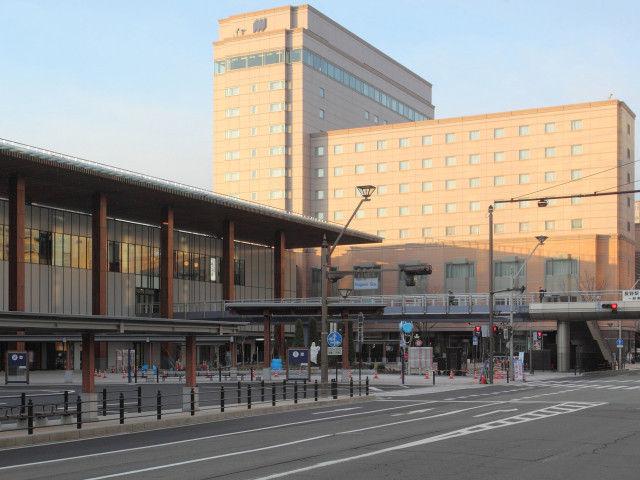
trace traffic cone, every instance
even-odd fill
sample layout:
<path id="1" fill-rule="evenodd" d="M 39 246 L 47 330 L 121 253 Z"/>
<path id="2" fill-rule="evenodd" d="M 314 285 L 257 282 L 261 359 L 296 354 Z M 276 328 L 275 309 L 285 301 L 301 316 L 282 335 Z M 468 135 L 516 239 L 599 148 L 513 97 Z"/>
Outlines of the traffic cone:
<path id="1" fill-rule="evenodd" d="M 123 369 L 123 373 L 122 378 L 125 379 L 126 377 L 126 369 Z"/>
<path id="2" fill-rule="evenodd" d="M 505 378 L 504 375 L 504 370 L 501 369 L 500 372 L 500 379 L 504 379 Z"/>
<path id="3" fill-rule="evenodd" d="M 252 380 L 255 380 L 256 376 L 255 374 L 255 370 L 252 368 L 251 372 Z"/>
<path id="4" fill-rule="evenodd" d="M 211 377 L 209 369 L 207 369 L 207 371 L 206 378 L 210 378 Z"/>
<path id="5" fill-rule="evenodd" d="M 350 368 L 349 370 L 349 377 L 351 380 L 352 377 L 352 373 Z"/>
<path id="6" fill-rule="evenodd" d="M 523 374 L 523 383 L 526 382 L 526 378 L 524 369 L 524 367 L 522 372 Z"/>
<path id="7" fill-rule="evenodd" d="M 378 379 L 379 378 L 378 376 L 377 369 L 374 369 L 374 379 Z"/>
<path id="8" fill-rule="evenodd" d="M 427 368 L 425 375 L 425 379 L 427 379 L 428 381 L 429 377 L 429 372 Z"/>
<path id="9" fill-rule="evenodd" d="M 450 369 L 450 374 L 449 379 L 454 379 L 453 375 L 453 371 L 451 370 Z"/>
<path id="10" fill-rule="evenodd" d="M 97 377 L 98 375 L 97 369 L 94 369 L 94 377 Z"/>
<path id="11" fill-rule="evenodd" d="M 107 370 L 105 369 L 103 374 L 103 378 L 105 378 L 106 380 L 107 376 Z"/>
<path id="12" fill-rule="evenodd" d="M 275 378 L 278 378 L 278 369 L 275 369 Z"/>
<path id="13" fill-rule="evenodd" d="M 478 379 L 477 372 L 478 371 L 474 369 L 474 379 Z"/>

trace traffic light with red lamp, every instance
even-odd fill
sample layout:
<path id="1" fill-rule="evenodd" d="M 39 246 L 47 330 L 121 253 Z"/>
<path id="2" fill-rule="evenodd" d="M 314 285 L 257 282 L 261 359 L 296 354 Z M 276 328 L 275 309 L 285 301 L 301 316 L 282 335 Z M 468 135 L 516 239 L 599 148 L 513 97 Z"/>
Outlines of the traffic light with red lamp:
<path id="1" fill-rule="evenodd" d="M 601 304 L 602 309 L 609 308 L 612 314 L 616 314 L 617 313 L 618 305 L 617 303 L 605 303 Z"/>
<path id="2" fill-rule="evenodd" d="M 481 335 L 481 326 L 475 326 L 473 332 L 473 336 L 476 337 L 480 337 Z"/>
<path id="3" fill-rule="evenodd" d="M 539 339 L 539 341 L 542 337 L 543 333 L 541 332 L 537 332 L 537 339 Z"/>

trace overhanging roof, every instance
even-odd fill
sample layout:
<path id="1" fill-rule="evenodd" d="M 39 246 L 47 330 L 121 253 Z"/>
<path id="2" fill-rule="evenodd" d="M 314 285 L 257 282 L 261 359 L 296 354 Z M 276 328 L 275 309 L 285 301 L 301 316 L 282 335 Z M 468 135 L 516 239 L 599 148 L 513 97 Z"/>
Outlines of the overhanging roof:
<path id="1" fill-rule="evenodd" d="M 319 247 L 325 234 L 330 244 L 336 239 L 342 229 L 342 225 L 329 223 L 310 217 L 285 211 L 165 180 L 6 140 L 0 139 L 0 196 L 9 197 L 9 176 L 15 174 L 24 177 L 27 203 L 89 213 L 92 197 L 97 191 L 107 195 L 107 216 L 120 219 L 160 226 L 162 219 L 162 212 L 165 207 L 172 207 L 174 211 L 174 229 L 221 237 L 225 220 L 234 220 L 234 234 L 237 241 L 273 246 L 277 231 L 285 232 L 285 249 Z M 340 241 L 341 245 L 382 242 L 380 237 L 348 229 Z"/>

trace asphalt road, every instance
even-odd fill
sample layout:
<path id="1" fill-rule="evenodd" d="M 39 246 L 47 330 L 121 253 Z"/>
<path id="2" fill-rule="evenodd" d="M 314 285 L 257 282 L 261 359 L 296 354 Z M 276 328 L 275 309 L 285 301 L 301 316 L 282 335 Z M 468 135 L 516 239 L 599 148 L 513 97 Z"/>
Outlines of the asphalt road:
<path id="1" fill-rule="evenodd" d="M 568 479 L 637 478 L 640 467 L 640 372 L 634 371 L 616 376 L 592 376 L 457 389 L 439 392 L 426 388 L 396 389 L 377 392 L 378 400 L 361 404 L 317 408 L 124 435 L 0 451 L 0 479 L 95 479 L 118 478 L 153 479 L 268 479 L 272 478 L 371 479 L 431 478 L 482 479 Z"/>

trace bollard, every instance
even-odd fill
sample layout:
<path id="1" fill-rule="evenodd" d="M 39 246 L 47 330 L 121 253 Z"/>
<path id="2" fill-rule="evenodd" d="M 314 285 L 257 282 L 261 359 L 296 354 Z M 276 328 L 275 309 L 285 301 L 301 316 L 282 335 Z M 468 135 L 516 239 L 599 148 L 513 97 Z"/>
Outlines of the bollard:
<path id="1" fill-rule="evenodd" d="M 102 406 L 103 416 L 107 416 L 107 389 L 105 388 L 103 388 L 102 395 Z"/>
<path id="2" fill-rule="evenodd" d="M 156 370 L 156 383 L 159 383 L 160 372 L 158 367 Z"/>
<path id="3" fill-rule="evenodd" d="M 365 385 L 365 395 L 368 396 L 369 396 L 369 378 L 367 375 Z"/>
<path id="4" fill-rule="evenodd" d="M 250 381 L 254 381 L 255 376 L 254 369 L 255 368 L 251 367 L 250 372 Z"/>
<path id="5" fill-rule="evenodd" d="M 124 424 L 125 408 L 124 396 L 122 392 L 120 393 L 119 402 L 120 424 Z"/>
<path id="6" fill-rule="evenodd" d="M 77 397 L 77 402 L 76 406 L 77 412 L 77 429 L 81 429 L 82 425 L 82 404 L 81 397 L 79 394 Z"/>
<path id="7" fill-rule="evenodd" d="M 225 401 L 224 386 L 221 386 L 220 397 L 221 414 L 223 411 L 224 413 L 225 405 Z"/>
<path id="8" fill-rule="evenodd" d="M 31 435 L 33 434 L 33 422 L 34 416 L 33 407 L 33 403 L 32 399 L 28 399 L 27 416 L 27 426 L 28 434 Z"/>
<path id="9" fill-rule="evenodd" d="M 432 379 L 433 377 L 433 385 L 435 385 L 436 381 L 436 373 L 434 370 L 433 374 Z"/>
<path id="10" fill-rule="evenodd" d="M 237 388 L 237 402 L 239 406 L 241 403 L 241 383 L 242 382 L 238 381 Z"/>
<path id="11" fill-rule="evenodd" d="M 297 383 L 298 382 L 294 383 L 294 404 L 297 404 L 298 402 L 298 387 Z"/>
<path id="12" fill-rule="evenodd" d="M 304 379 L 303 382 L 303 398 L 306 399 L 307 397 L 307 379 Z"/>
<path id="13" fill-rule="evenodd" d="M 162 407 L 161 392 L 159 389 L 157 392 L 157 420 L 161 420 L 162 414 Z"/>
<path id="14" fill-rule="evenodd" d="M 319 381 L 315 380 L 314 387 L 314 401 L 317 402 L 318 400 L 318 382 Z"/>
<path id="15" fill-rule="evenodd" d="M 286 400 L 287 387 L 286 380 L 283 380 L 283 401 L 287 401 Z"/>
<path id="16" fill-rule="evenodd" d="M 140 413 L 142 412 L 142 387 L 140 386 L 138 386 L 137 393 L 137 412 Z"/>
<path id="17" fill-rule="evenodd" d="M 69 404 L 69 391 L 67 390 L 65 390 L 64 395 L 64 412 L 66 413 L 68 412 Z"/>
<path id="18" fill-rule="evenodd" d="M 265 384 L 264 380 L 261 380 L 261 402 L 264 403 L 265 401 Z"/>
<path id="19" fill-rule="evenodd" d="M 272 383 L 272 406 L 276 406 L 276 388 L 275 383 Z"/>
<path id="20" fill-rule="evenodd" d="M 354 385 L 353 378 L 350 378 L 350 397 L 353 397 L 354 389 Z"/>
<path id="21" fill-rule="evenodd" d="M 338 397 L 338 387 L 337 380 L 331 380 L 331 387 L 333 399 L 337 399 Z"/>
<path id="22" fill-rule="evenodd" d="M 190 391 L 190 400 L 191 416 L 194 416 L 195 414 L 195 392 L 193 386 Z"/>
<path id="23" fill-rule="evenodd" d="M 250 409 L 251 409 L 251 383 L 249 383 L 247 389 L 247 408 Z"/>

